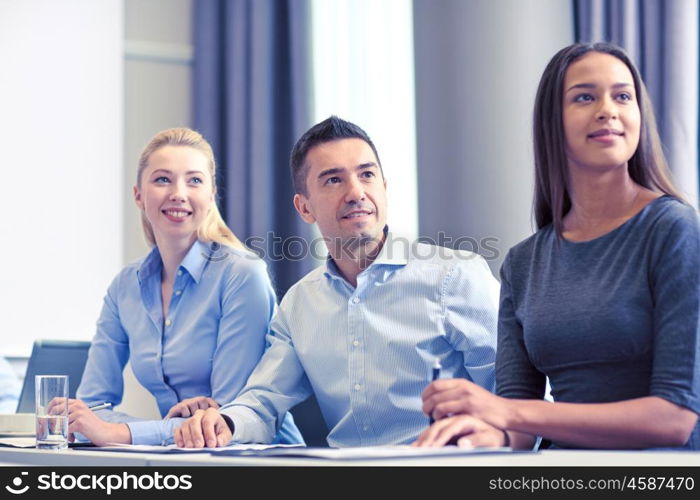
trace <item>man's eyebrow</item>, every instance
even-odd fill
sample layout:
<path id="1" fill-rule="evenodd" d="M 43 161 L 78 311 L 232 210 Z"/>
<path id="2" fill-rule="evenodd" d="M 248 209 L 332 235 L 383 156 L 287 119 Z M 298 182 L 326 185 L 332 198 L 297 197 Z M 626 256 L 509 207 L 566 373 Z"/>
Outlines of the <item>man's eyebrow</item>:
<path id="1" fill-rule="evenodd" d="M 319 179 L 325 176 L 332 175 L 340 173 L 342 173 L 345 169 L 338 167 L 333 167 L 335 168 L 331 168 L 321 171 L 318 176 Z"/>
<path id="2" fill-rule="evenodd" d="M 583 88 L 589 89 L 593 89 L 597 87 L 595 84 L 591 83 L 580 83 L 574 85 L 569 88 L 566 92 L 568 92 L 572 90 Z M 628 87 L 632 86 L 632 84 L 623 82 L 619 82 L 621 83 L 617 83 L 612 86 L 613 88 Z"/>
<path id="3" fill-rule="evenodd" d="M 357 169 L 376 168 L 377 166 L 378 165 L 374 162 L 368 162 L 359 165 L 356 167 Z"/>
<path id="4" fill-rule="evenodd" d="M 318 176 L 319 179 L 326 176 L 331 175 L 342 173 L 346 171 L 346 169 L 341 167 L 334 167 L 332 168 L 326 169 L 320 172 Z M 375 168 L 379 166 L 374 162 L 366 162 L 368 163 L 363 163 L 356 166 L 355 169 L 362 169 Z"/>

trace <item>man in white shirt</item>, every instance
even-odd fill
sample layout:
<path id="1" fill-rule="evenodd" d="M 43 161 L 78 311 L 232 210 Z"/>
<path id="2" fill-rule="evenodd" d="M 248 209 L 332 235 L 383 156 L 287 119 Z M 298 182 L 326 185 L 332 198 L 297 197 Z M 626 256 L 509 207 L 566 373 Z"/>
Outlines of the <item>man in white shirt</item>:
<path id="1" fill-rule="evenodd" d="M 499 285 L 483 259 L 475 254 L 422 244 L 396 246 L 386 224 L 386 183 L 375 146 L 362 128 L 333 116 L 308 130 L 295 145 L 290 160 L 295 187 L 294 206 L 304 221 L 317 224 L 330 254 L 325 264 L 303 278 L 289 290 L 271 324 L 268 349 L 237 399 L 219 409 L 199 410 L 174 433 L 177 445 L 186 447 L 221 446 L 232 442 L 270 442 L 285 412 L 314 393 L 330 432 L 327 441 L 333 447 L 411 443 L 428 424 L 428 418 L 421 412 L 421 391 L 431 382 L 433 364 L 439 360 L 444 378 L 466 378 L 493 391 Z"/>

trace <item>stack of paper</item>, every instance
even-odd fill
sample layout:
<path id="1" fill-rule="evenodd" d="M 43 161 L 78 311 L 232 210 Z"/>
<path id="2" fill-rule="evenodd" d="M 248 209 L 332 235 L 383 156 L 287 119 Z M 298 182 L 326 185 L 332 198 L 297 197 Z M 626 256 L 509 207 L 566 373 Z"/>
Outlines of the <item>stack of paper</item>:
<path id="1" fill-rule="evenodd" d="M 32 413 L 12 413 L 10 414 L 0 414 L 0 436 L 17 437 L 23 436 L 28 437 L 35 435 L 35 415 Z"/>

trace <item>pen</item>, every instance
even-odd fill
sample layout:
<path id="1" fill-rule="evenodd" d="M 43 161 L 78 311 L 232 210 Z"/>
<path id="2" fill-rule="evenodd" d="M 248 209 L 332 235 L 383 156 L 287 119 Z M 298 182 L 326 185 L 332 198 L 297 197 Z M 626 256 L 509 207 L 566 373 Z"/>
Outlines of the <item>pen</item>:
<path id="1" fill-rule="evenodd" d="M 441 366 L 439 358 L 435 358 L 434 362 L 432 366 L 432 381 L 434 381 L 440 378 L 440 373 L 442 366 Z M 429 419 L 429 423 L 432 425 L 435 421 L 433 417 L 431 412 Z"/>
<path id="2" fill-rule="evenodd" d="M 109 402 L 97 402 L 95 403 L 89 404 L 88 407 L 90 410 L 95 411 L 103 409 L 111 408 L 112 404 Z"/>

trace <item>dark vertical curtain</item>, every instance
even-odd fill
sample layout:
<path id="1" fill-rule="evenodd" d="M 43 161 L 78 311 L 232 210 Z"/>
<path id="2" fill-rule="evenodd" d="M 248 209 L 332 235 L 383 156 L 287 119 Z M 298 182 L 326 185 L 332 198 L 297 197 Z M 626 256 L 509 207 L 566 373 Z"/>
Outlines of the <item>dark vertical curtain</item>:
<path id="1" fill-rule="evenodd" d="M 576 37 L 577 41 L 586 42 L 608 41 L 623 46 L 640 70 L 653 102 L 663 145 L 676 184 L 696 207 L 698 203 L 699 97 L 698 73 L 699 69 L 700 45 L 698 34 L 700 11 L 699 0 L 574 0 Z"/>
<path id="2" fill-rule="evenodd" d="M 312 125 L 312 86 L 309 0 L 195 0 L 195 58 L 193 76 L 194 126 L 211 142 L 219 168 L 218 188 L 224 217 L 237 236 L 252 249 L 265 257 L 279 298 L 316 264 L 307 252 L 312 235 L 311 228 L 297 216 L 292 203 L 293 191 L 288 164 L 290 151 L 298 137 Z M 314 396 L 294 408 L 292 412 L 307 444 L 311 446 L 325 446 L 327 430 Z"/>
<path id="3" fill-rule="evenodd" d="M 292 205 L 293 192 L 288 164 L 289 153 L 296 139 L 311 125 L 312 109 L 310 25 L 310 6 L 307 0 L 195 0 L 195 52 L 193 78 L 193 107 L 195 127 L 211 142 L 218 164 L 218 188 L 224 218 L 239 238 L 264 257 L 268 264 L 275 288 L 281 297 L 289 287 L 314 266 L 306 251 L 312 229 L 299 219 Z"/>

